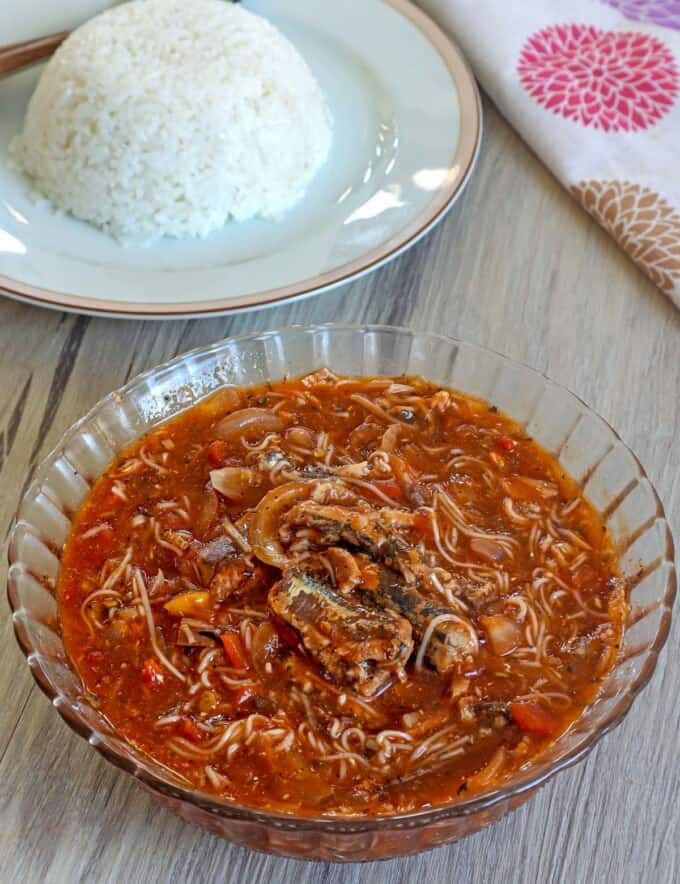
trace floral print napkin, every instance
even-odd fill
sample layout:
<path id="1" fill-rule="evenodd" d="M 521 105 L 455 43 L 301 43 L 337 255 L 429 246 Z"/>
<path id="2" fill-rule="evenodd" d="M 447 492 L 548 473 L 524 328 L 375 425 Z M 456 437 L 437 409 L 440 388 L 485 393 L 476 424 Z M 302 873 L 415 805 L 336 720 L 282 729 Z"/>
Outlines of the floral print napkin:
<path id="1" fill-rule="evenodd" d="M 420 0 L 420 5 L 456 39 L 466 53 L 482 85 L 503 114 L 576 199 L 598 221 L 634 261 L 680 308 L 680 0 L 521 0 Z"/>

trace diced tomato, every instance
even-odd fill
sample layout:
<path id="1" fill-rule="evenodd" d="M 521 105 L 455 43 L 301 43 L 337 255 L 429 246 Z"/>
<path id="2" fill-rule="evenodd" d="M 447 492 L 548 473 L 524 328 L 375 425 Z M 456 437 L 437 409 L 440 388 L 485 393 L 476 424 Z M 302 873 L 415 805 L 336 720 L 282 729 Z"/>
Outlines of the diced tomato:
<path id="1" fill-rule="evenodd" d="M 149 658 L 144 663 L 142 669 L 142 679 L 146 684 L 154 686 L 163 684 L 165 677 L 163 669 L 155 659 Z"/>
<path id="2" fill-rule="evenodd" d="M 394 482 L 388 482 L 383 484 L 379 484 L 378 486 L 383 493 L 397 501 L 403 500 L 403 492 L 401 486 Z"/>
<path id="3" fill-rule="evenodd" d="M 511 437 L 507 435 L 503 435 L 498 438 L 497 442 L 498 446 L 507 452 L 513 451 L 517 446 L 517 442 Z"/>
<path id="4" fill-rule="evenodd" d="M 179 735 L 192 742 L 199 742 L 201 738 L 201 733 L 194 721 L 188 718 L 181 718 L 176 725 L 176 730 Z"/>
<path id="5" fill-rule="evenodd" d="M 240 636 L 235 633 L 226 632 L 221 634 L 220 639 L 228 659 L 231 665 L 236 668 L 243 669 L 250 669 L 250 663 L 247 656 L 246 651 Z"/>
<path id="6" fill-rule="evenodd" d="M 560 723 L 558 719 L 554 714 L 538 703 L 532 702 L 513 702 L 508 705 L 515 724 L 523 730 L 543 736 L 553 736 L 559 731 Z"/>
<path id="7" fill-rule="evenodd" d="M 235 690 L 234 698 L 236 706 L 241 707 L 247 704 L 250 700 L 254 699 L 255 695 L 252 689 L 248 687 L 243 687 Z"/>
<path id="8" fill-rule="evenodd" d="M 228 451 L 228 447 L 225 441 L 220 439 L 217 439 L 208 445 L 208 451 L 207 456 L 210 463 L 217 467 L 223 466 L 226 460 Z"/>
<path id="9" fill-rule="evenodd" d="M 419 512 L 421 511 L 415 513 L 414 520 L 414 530 L 422 539 L 430 536 L 432 532 L 432 526 L 430 512 Z"/>

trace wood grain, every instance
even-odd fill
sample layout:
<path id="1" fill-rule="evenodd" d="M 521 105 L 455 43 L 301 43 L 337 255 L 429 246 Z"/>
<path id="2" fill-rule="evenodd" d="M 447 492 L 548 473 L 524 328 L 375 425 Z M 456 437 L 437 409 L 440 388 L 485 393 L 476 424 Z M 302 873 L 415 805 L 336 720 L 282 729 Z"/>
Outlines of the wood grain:
<path id="1" fill-rule="evenodd" d="M 26 477 L 67 427 L 102 396 L 134 374 L 184 350 L 234 333 L 294 323 L 337 320 L 398 323 L 425 330 L 440 330 L 489 346 L 538 368 L 577 392 L 619 430 L 643 461 L 662 497 L 677 535 L 680 521 L 680 476 L 677 439 L 680 428 L 680 314 L 554 182 L 488 105 L 485 138 L 477 172 L 463 198 L 432 234 L 401 258 L 358 283 L 299 304 L 229 318 L 153 323 L 80 318 L 0 301 L 0 349 L 3 373 L 0 388 L 0 528 L 5 536 Z M 551 782 L 532 801 L 499 824 L 460 843 L 409 859 L 362 866 L 311 864 L 275 859 L 233 847 L 174 818 L 68 729 L 35 686 L 13 638 L 6 605 L 0 619 L 0 881 L 7 882 L 121 882 L 212 881 L 345 884 L 360 881 L 382 884 L 417 881 L 465 884 L 503 882 L 680 882 L 680 765 L 677 758 L 680 727 L 680 662 L 675 651 L 679 636 L 676 624 L 654 680 L 621 726 L 585 762 Z"/>

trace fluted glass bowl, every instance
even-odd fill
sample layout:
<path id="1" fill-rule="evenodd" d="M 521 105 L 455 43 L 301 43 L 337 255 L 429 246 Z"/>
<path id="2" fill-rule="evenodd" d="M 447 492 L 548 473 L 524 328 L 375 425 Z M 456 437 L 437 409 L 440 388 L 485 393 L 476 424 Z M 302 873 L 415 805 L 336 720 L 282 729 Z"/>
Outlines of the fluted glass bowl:
<path id="1" fill-rule="evenodd" d="M 105 398 L 69 430 L 38 470 L 20 505 L 9 546 L 8 592 L 16 636 L 35 678 L 65 721 L 110 761 L 146 785 L 161 802 L 187 820 L 239 844 L 278 854 L 332 860 L 372 860 L 416 852 L 469 835 L 521 804 L 554 774 L 584 757 L 597 741 L 620 721 L 653 672 L 669 629 L 676 582 L 672 539 L 659 498 L 638 461 L 610 426 L 573 394 L 534 371 L 490 351 L 452 338 L 389 327 L 329 325 L 291 328 L 242 336 L 191 352 L 142 375 Z M 225 384 L 246 385 L 305 373 L 326 366 L 337 372 L 357 375 L 414 374 L 486 399 L 526 426 L 527 432 L 558 458 L 605 518 L 618 549 L 621 567 L 630 587 L 630 614 L 618 661 L 596 700 L 547 752 L 492 791 L 432 809 L 381 818 L 310 819 L 252 810 L 184 787 L 172 774 L 121 740 L 104 717 L 89 704 L 82 685 L 65 652 L 59 628 L 55 595 L 62 547 L 70 531 L 72 518 L 95 481 L 121 448 Z"/>

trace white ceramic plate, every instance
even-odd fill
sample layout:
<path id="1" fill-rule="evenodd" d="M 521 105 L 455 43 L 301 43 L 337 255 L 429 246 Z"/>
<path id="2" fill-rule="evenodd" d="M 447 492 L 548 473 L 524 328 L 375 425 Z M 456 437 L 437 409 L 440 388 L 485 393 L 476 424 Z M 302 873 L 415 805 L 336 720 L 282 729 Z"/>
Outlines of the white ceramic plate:
<path id="1" fill-rule="evenodd" d="M 41 70 L 36 67 L 0 80 L 0 287 L 11 296 L 62 309 L 115 316 L 176 317 L 226 312 L 262 306 L 311 294 L 344 283 L 378 266 L 415 242 L 446 212 L 462 189 L 472 169 L 481 136 L 480 102 L 475 82 L 461 54 L 424 14 L 406 0 L 345 0 L 341 3 L 312 0 L 251 0 L 243 5 L 273 21 L 299 48 L 322 85 L 334 117 L 334 139 L 330 157 L 301 202 L 278 222 L 253 221 L 229 226 L 203 240 L 165 240 L 149 247 L 125 247 L 90 225 L 59 214 L 30 198 L 30 186 L 8 162 L 8 144 L 21 126 L 27 104 Z M 101 0 L 25 0 L 20 4 L 0 4 L 0 35 L 9 43 L 72 27 L 112 4 Z"/>

